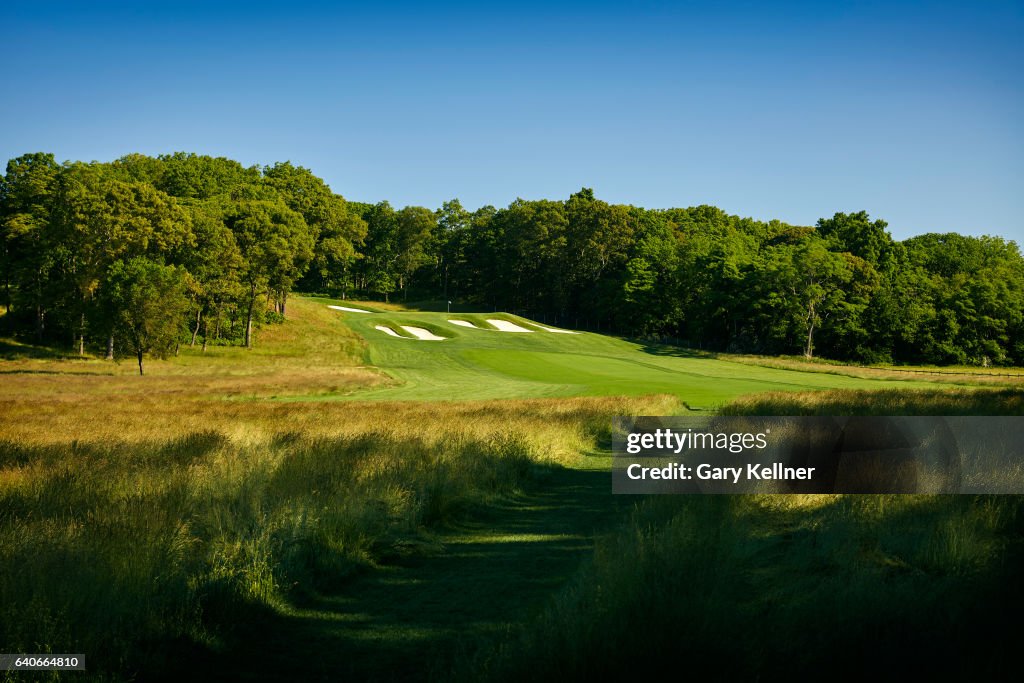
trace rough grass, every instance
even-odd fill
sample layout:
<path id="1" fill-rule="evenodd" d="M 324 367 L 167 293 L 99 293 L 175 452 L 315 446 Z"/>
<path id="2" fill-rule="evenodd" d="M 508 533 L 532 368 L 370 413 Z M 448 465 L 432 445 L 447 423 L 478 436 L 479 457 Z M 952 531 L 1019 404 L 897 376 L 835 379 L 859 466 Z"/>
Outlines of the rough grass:
<path id="1" fill-rule="evenodd" d="M 770 393 L 741 397 L 720 410 L 720 414 L 733 415 L 940 415 L 952 416 L 973 415 L 1024 415 L 1024 389 L 979 389 L 978 388 L 921 389 L 914 391 L 887 390 L 870 392 L 845 391 L 841 390 L 813 393 Z"/>
<path id="2" fill-rule="evenodd" d="M 289 323 L 264 330 L 254 350 L 220 348 L 184 350 L 179 358 L 149 364 L 144 378 L 130 368 L 92 359 L 35 358 L 4 362 L 0 396 L 0 602 L 5 606 L 0 636 L 5 651 L 89 652 L 90 677 L 148 679 L 199 652 L 234 652 L 238 625 L 269 623 L 305 600 L 342 591 L 349 582 L 435 551 L 439 533 L 531 488 L 562 465 L 574 465 L 599 441 L 606 441 L 612 414 L 679 410 L 674 399 L 579 398 L 420 404 L 413 402 L 286 402 L 266 400 L 299 389 L 308 394 L 343 393 L 391 381 L 375 369 L 363 366 L 365 347 L 333 311 L 300 299 L 292 303 Z M 388 598 L 382 594 L 374 609 L 386 607 Z M 543 583 L 526 591 L 548 591 Z"/>
<path id="3" fill-rule="evenodd" d="M 434 531 L 472 511 L 513 495 L 606 436 L 611 413 L 667 408 L 663 403 L 576 399 L 524 404 L 475 404 L 448 408 L 377 405 L 348 410 L 350 420 L 331 424 L 318 414 L 297 425 L 279 415 L 231 416 L 205 421 L 203 431 L 181 431 L 180 424 L 126 428 L 132 439 L 117 439 L 105 425 L 84 423 L 73 434 L 26 434 L 0 443 L 0 601 L 5 606 L 0 637 L 6 651 L 89 652 L 90 670 L 118 677 L 140 671 L 153 673 L 171 664 L 177 642 L 214 648 L 233 623 L 250 618 L 253 609 L 281 609 L 294 600 L 334 590 L 354 576 L 431 547 Z M 145 422 L 145 410 L 134 417 Z"/>
<path id="4" fill-rule="evenodd" d="M 367 348 L 364 341 L 344 324 L 335 312 L 314 301 L 296 297 L 289 305 L 289 319 L 283 324 L 267 326 L 258 332 L 254 348 L 211 346 L 203 353 L 198 343 L 194 348 L 183 344 L 178 355 L 165 361 L 147 359 L 145 365 L 146 376 L 140 378 L 134 360 L 112 363 L 93 356 L 71 357 L 55 352 L 11 355 L 11 359 L 0 362 L 0 401 L 8 402 L 37 397 L 77 400 L 84 398 L 143 398 L 147 396 L 196 399 L 216 399 L 241 396 L 262 397 L 293 394 L 344 393 L 388 382 L 387 376 L 366 365 Z M 23 348 L 14 342 L 7 340 L 8 345 Z"/>
<path id="5" fill-rule="evenodd" d="M 820 359 L 808 359 L 801 357 L 771 357 L 751 355 L 709 354 L 714 357 L 726 358 L 732 361 L 761 367 L 818 372 L 870 379 L 882 379 L 901 380 L 912 379 L 947 383 L 977 385 L 1020 386 L 1024 383 L 1024 369 L 1011 367 L 929 366 L 866 366 Z"/>
<path id="6" fill-rule="evenodd" d="M 609 680 L 668 671 L 715 680 L 774 680 L 932 677 L 942 680 L 1018 677 L 1024 670 L 1016 653 L 1024 591 L 1017 575 L 1024 557 L 1024 499 L 1020 496 L 668 496 L 648 498 L 624 526 L 599 541 L 591 562 L 538 619 L 485 646 L 453 670 L 459 680 Z M 1021 414 L 1020 393 L 1007 391 L 915 394 L 837 392 L 751 397 L 724 408 L 728 414 Z"/>

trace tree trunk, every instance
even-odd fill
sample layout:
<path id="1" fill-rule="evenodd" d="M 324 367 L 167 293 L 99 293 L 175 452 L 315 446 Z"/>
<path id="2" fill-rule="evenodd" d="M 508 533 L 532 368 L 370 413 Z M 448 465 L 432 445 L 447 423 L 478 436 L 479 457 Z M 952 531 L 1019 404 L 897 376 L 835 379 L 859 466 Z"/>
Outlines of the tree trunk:
<path id="1" fill-rule="evenodd" d="M 286 314 L 286 309 L 287 291 L 281 292 L 280 305 L 280 313 L 284 318 Z"/>
<path id="2" fill-rule="evenodd" d="M 36 274 L 35 289 L 37 338 L 40 344 L 43 340 L 45 329 L 45 311 L 43 307 L 43 299 L 41 289 L 41 273 L 37 270 Z"/>
<path id="3" fill-rule="evenodd" d="M 254 292 L 249 300 L 249 303 L 247 311 L 247 318 L 245 332 L 245 348 L 251 348 L 252 336 L 252 323 L 256 298 L 256 294 Z"/>
<path id="4" fill-rule="evenodd" d="M 141 347 L 136 347 L 137 353 L 138 364 L 140 376 L 144 375 L 143 370 L 143 352 Z"/>
<path id="5" fill-rule="evenodd" d="M 107 345 L 106 360 L 114 360 L 114 339 L 113 335 L 108 336 Z"/>
<path id="6" fill-rule="evenodd" d="M 196 322 L 191 338 L 190 347 L 194 347 L 196 340 L 200 327 L 202 309 L 201 308 L 197 311 Z"/>
<path id="7" fill-rule="evenodd" d="M 80 317 L 80 328 L 78 338 L 78 352 L 79 356 L 84 356 L 84 334 L 86 327 L 86 317 L 84 311 Z"/>
<path id="8" fill-rule="evenodd" d="M 204 354 L 207 350 L 208 330 L 208 320 L 204 318 L 203 321 L 203 340 L 201 350 Z"/>
<path id="9" fill-rule="evenodd" d="M 811 303 L 808 308 L 807 323 L 808 321 L 808 331 L 805 348 L 804 355 L 807 358 L 811 358 L 813 354 L 813 336 L 815 324 L 814 320 L 815 316 L 815 307 L 813 303 Z"/>

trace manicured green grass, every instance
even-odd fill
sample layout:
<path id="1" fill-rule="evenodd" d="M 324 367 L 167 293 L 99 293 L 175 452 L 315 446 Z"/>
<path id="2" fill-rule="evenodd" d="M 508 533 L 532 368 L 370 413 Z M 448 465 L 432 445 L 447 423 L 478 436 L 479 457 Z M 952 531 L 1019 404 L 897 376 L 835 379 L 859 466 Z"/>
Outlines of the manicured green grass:
<path id="1" fill-rule="evenodd" d="M 530 321 L 504 313 L 441 313 L 398 311 L 376 311 L 370 314 L 336 312 L 348 327 L 367 340 L 366 360 L 395 379 L 395 385 L 356 392 L 346 398 L 401 400 L 471 400 L 549 397 L 672 394 L 693 409 L 712 409 L 740 395 L 770 391 L 799 391 L 825 389 L 935 388 L 935 382 L 850 377 L 838 374 L 755 366 L 688 352 L 672 347 L 643 344 L 592 333 L 562 334 L 545 331 Z M 425 341 L 392 337 L 374 328 L 378 325 L 388 326 L 404 336 L 403 325 L 423 327 L 446 340 Z M 487 319 L 504 319 L 535 331 L 528 333 L 494 331 Z M 451 324 L 450 319 L 470 321 L 482 329 L 472 329 Z M 357 304 L 336 303 L 368 308 Z"/>

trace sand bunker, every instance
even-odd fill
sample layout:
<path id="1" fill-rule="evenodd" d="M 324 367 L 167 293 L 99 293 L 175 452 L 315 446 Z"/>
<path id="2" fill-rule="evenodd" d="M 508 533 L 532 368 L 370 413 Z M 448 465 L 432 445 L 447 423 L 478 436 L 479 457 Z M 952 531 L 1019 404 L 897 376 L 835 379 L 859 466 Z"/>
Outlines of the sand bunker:
<path id="1" fill-rule="evenodd" d="M 413 335 L 418 339 L 423 340 L 443 340 L 447 338 L 438 336 L 423 328 L 410 326 L 401 325 L 402 329 Z"/>
<path id="2" fill-rule="evenodd" d="M 347 312 L 370 313 L 371 311 L 360 309 L 342 306 L 332 305 L 328 305 L 328 308 Z"/>
<path id="3" fill-rule="evenodd" d="M 435 335 L 431 332 L 423 328 L 403 325 L 401 328 L 413 336 L 418 340 L 445 340 L 446 338 Z M 398 333 L 393 329 L 384 325 L 376 325 L 375 329 L 397 338 L 408 339 Z"/>
<path id="4" fill-rule="evenodd" d="M 534 330 L 529 330 L 511 322 L 497 319 L 489 319 L 488 322 L 495 326 L 499 331 L 512 332 L 531 332 Z M 471 322 L 463 320 L 453 319 L 448 319 L 450 324 L 473 329 L 482 329 Z M 555 328 L 552 328 L 541 325 L 535 325 L 540 329 L 549 332 L 567 334 L 579 334 L 579 332 Z"/>
<path id="5" fill-rule="evenodd" d="M 522 327 L 514 323 L 505 320 L 495 319 L 487 319 L 487 322 L 495 327 L 498 331 L 509 332 L 529 333 L 534 331 Z"/>

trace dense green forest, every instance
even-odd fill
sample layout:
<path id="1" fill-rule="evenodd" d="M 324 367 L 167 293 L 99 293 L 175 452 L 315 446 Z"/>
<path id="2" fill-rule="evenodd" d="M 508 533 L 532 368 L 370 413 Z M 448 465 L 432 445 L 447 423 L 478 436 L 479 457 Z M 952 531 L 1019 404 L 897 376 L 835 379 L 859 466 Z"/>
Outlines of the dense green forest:
<path id="1" fill-rule="evenodd" d="M 4 329 L 27 340 L 137 359 L 142 372 L 144 355 L 166 356 L 183 344 L 252 344 L 254 327 L 285 315 L 289 292 L 300 291 L 355 297 L 449 300 L 523 315 L 555 324 L 635 336 L 669 337 L 684 345 L 712 350 L 816 356 L 870 362 L 961 364 L 1024 364 L 1024 262 L 1016 243 L 999 238 L 927 233 L 899 242 L 865 212 L 837 213 L 809 228 L 734 216 L 712 206 L 660 209 L 607 204 L 586 188 L 564 200 L 517 200 L 502 210 L 488 205 L 470 213 L 455 199 L 437 209 L 348 202 L 307 169 L 286 163 L 248 168 L 232 160 L 182 153 L 159 156 L 129 155 L 109 163 L 56 162 L 52 154 L 35 153 L 10 160 L 0 187 L 0 271 Z"/>

